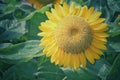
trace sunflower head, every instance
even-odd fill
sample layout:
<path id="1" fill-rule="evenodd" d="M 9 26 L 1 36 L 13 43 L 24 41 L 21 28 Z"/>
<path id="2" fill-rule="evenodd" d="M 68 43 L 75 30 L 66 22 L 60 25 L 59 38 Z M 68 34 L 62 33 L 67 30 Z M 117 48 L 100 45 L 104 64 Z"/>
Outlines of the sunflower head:
<path id="1" fill-rule="evenodd" d="M 53 3 L 54 4 L 58 3 L 62 3 L 62 0 L 28 0 L 29 3 L 34 5 L 36 9 L 38 9 L 46 5 Z"/>
<path id="2" fill-rule="evenodd" d="M 106 32 L 107 28 L 107 24 L 103 22 L 106 19 L 104 18 L 100 18 L 101 12 L 95 12 L 93 7 L 89 8 L 86 6 L 81 7 L 79 6 L 75 6 L 75 4 L 73 3 L 69 6 L 65 3 L 62 4 L 64 5 L 55 5 L 55 7 L 51 9 L 51 12 L 46 12 L 46 14 L 48 18 L 49 19 L 44 22 L 43 21 L 39 27 L 40 30 L 43 30 L 38 35 L 43 37 L 41 40 L 40 46 L 44 46 L 45 47 L 43 51 L 43 52 L 47 57 L 51 57 L 51 62 L 55 63 L 57 65 L 74 68 L 74 69 L 78 69 L 80 66 L 85 68 L 86 67 L 86 63 L 87 61 L 91 63 L 92 64 L 94 64 L 96 59 L 99 59 L 102 54 L 103 56 L 103 54 L 102 50 L 106 50 L 107 49 L 105 45 L 107 43 L 107 39 L 108 35 Z"/>

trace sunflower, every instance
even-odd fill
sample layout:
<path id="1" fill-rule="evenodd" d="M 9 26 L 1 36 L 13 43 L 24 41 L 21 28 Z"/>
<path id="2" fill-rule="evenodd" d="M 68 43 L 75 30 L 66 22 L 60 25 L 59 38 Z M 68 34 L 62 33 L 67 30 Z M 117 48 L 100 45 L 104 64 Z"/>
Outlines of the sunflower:
<path id="1" fill-rule="evenodd" d="M 58 3 L 62 3 L 62 0 L 28 0 L 29 3 L 35 5 L 35 8 L 38 9 L 46 5 L 51 3 L 55 4 Z"/>
<path id="2" fill-rule="evenodd" d="M 63 5 L 55 5 L 54 8 L 51 9 L 51 12 L 46 12 L 46 14 L 48 18 L 49 19 L 44 22 L 43 21 L 39 27 L 39 29 L 43 32 L 38 33 L 38 36 L 43 36 L 43 38 L 41 40 L 40 46 L 44 46 L 44 48 L 43 52 L 47 57 L 51 57 L 51 62 L 56 64 L 57 65 L 65 67 L 69 67 L 74 69 L 78 69 L 80 67 L 86 68 L 86 63 L 87 61 L 91 63 L 92 64 L 94 64 L 96 59 L 100 59 L 100 56 L 104 54 L 103 53 L 102 50 L 106 50 L 107 49 L 105 45 L 107 43 L 107 39 L 108 35 L 105 31 L 108 29 L 106 23 L 104 23 L 102 22 L 106 19 L 104 18 L 100 18 L 101 12 L 96 12 L 94 11 L 94 7 L 89 8 L 86 6 L 81 7 L 79 6 L 75 6 L 75 4 L 73 2 L 69 7 L 64 1 Z"/>

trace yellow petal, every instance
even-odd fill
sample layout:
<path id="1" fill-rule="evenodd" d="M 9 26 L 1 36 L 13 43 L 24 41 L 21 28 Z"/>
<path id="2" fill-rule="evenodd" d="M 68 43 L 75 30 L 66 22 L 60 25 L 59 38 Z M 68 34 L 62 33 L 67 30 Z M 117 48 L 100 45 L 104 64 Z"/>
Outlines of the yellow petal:
<path id="1" fill-rule="evenodd" d="M 100 23 L 106 20 L 104 19 L 106 18 L 100 18 L 95 21 L 89 24 L 92 26 Z"/>
<path id="2" fill-rule="evenodd" d="M 100 17 L 101 13 L 102 12 L 96 12 L 94 13 L 89 17 L 87 21 L 89 22 L 87 23 L 91 23 L 94 22 Z"/>
<path id="3" fill-rule="evenodd" d="M 79 7 L 78 5 L 76 8 L 76 12 L 77 13 L 73 14 L 79 16 L 81 9 L 80 5 Z"/>
<path id="4" fill-rule="evenodd" d="M 55 23 L 57 23 L 59 20 L 51 13 L 47 11 L 46 14 L 49 20 L 50 20 Z"/>
<path id="5" fill-rule="evenodd" d="M 80 58 L 82 66 L 84 69 L 86 66 L 86 59 L 84 54 L 82 53 L 80 53 Z"/>
<path id="6" fill-rule="evenodd" d="M 56 57 L 58 59 L 59 56 L 58 56 L 59 52 L 57 52 L 58 51 L 58 47 L 56 45 L 53 44 L 50 48 L 48 48 L 48 50 L 46 54 L 47 57 L 53 56 L 54 57 L 56 55 Z M 52 61 L 54 61 L 53 59 Z M 55 59 L 55 60 L 57 60 Z M 53 55 L 54 55 L 54 56 Z"/>
<path id="7" fill-rule="evenodd" d="M 54 17 L 59 21 L 61 20 L 61 17 L 57 14 L 56 10 L 52 8 L 51 10 Z"/>
<path id="8" fill-rule="evenodd" d="M 85 6 L 81 8 L 81 12 L 80 12 L 79 16 L 84 17 L 85 17 L 88 10 L 88 8 L 89 7 Z"/>
<path id="9" fill-rule="evenodd" d="M 110 36 L 106 33 L 101 32 L 101 34 L 99 31 L 98 33 L 94 33 L 94 36 L 101 37 L 107 37 Z"/>
<path id="10" fill-rule="evenodd" d="M 95 33 L 96 32 L 102 32 L 108 30 L 107 24 L 106 23 L 102 23 L 100 24 L 99 24 L 92 26 Z"/>
<path id="11" fill-rule="evenodd" d="M 76 10 L 75 9 L 75 4 L 76 3 L 72 2 L 69 9 L 69 13 L 70 15 L 75 14 Z"/>
<path id="12" fill-rule="evenodd" d="M 91 7 L 86 13 L 86 17 L 85 18 L 87 19 L 92 15 L 94 11 L 94 7 Z"/>
<path id="13" fill-rule="evenodd" d="M 47 57 L 51 56 L 51 63 L 55 62 L 56 63 L 57 59 L 59 59 L 59 56 L 58 56 L 59 52 L 57 52 L 58 51 L 58 47 L 54 47 L 54 50 L 51 51 L 46 54 Z M 52 55 L 52 56 L 51 55 Z"/>
<path id="14" fill-rule="evenodd" d="M 94 38 L 93 41 L 94 42 L 100 44 L 106 44 L 106 42 L 99 40 L 98 40 Z"/>
<path id="15" fill-rule="evenodd" d="M 94 38 L 98 40 L 106 43 L 107 41 L 107 39 L 102 37 L 94 36 Z"/>
<path id="16" fill-rule="evenodd" d="M 65 58 L 64 57 L 64 53 L 61 49 L 57 49 L 59 50 L 59 63 L 58 61 L 59 64 L 58 65 L 62 66 Z"/>
<path id="17" fill-rule="evenodd" d="M 61 5 L 55 4 L 55 8 L 56 12 L 60 17 L 64 17 L 65 16 L 63 8 Z"/>
<path id="18" fill-rule="evenodd" d="M 88 51 L 89 50 L 95 59 L 100 59 L 100 56 L 91 49 L 89 47 Z"/>
<path id="19" fill-rule="evenodd" d="M 66 60 L 64 62 L 64 67 L 68 67 L 70 62 L 71 56 L 70 58 L 71 55 L 67 53 L 64 54 L 66 55 L 64 55 Z"/>
<path id="20" fill-rule="evenodd" d="M 93 56 L 88 49 L 87 51 L 86 49 L 85 54 L 85 55 L 88 61 L 92 64 L 94 64 L 95 60 L 94 62 L 94 57 Z"/>
<path id="21" fill-rule="evenodd" d="M 91 51 L 92 50 L 99 55 L 103 55 L 103 52 L 97 48 L 92 45 L 90 47 Z"/>
<path id="22" fill-rule="evenodd" d="M 63 7 L 65 15 L 67 15 L 69 12 L 69 5 L 68 7 L 67 3 L 64 2 L 63 5 Z"/>
<path id="23" fill-rule="evenodd" d="M 92 44 L 97 48 L 104 50 L 107 50 L 107 47 L 103 44 L 101 44 L 93 42 Z"/>
<path id="24" fill-rule="evenodd" d="M 77 69 L 79 68 L 80 64 L 80 60 L 78 54 L 74 54 L 73 56 L 74 56 L 73 60 L 74 58 L 74 69 L 78 70 Z"/>

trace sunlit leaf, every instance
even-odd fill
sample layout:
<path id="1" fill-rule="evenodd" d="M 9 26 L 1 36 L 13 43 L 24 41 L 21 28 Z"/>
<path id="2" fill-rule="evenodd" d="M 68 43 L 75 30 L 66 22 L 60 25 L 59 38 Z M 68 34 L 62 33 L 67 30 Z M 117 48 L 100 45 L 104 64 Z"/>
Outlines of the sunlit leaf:
<path id="1" fill-rule="evenodd" d="M 17 44 L 4 48 L 0 49 L 0 59 L 12 61 L 14 62 L 15 61 L 27 61 L 33 58 L 34 57 L 40 56 L 41 54 L 40 53 L 42 49 L 43 48 L 38 46 L 39 42 L 38 40 L 31 40 L 29 41 Z"/>

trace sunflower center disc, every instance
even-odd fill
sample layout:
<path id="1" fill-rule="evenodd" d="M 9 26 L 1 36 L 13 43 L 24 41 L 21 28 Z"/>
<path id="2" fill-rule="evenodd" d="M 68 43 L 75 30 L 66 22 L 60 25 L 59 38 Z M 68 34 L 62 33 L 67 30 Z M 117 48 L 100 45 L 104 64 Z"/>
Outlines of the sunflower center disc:
<path id="1" fill-rule="evenodd" d="M 68 16 L 64 18 L 58 23 L 58 24 L 55 30 L 55 37 L 57 44 L 59 47 L 60 48 L 66 52 L 69 53 L 73 53 L 75 54 L 80 53 L 85 51 L 85 49 L 87 49 L 91 44 L 93 38 L 92 35 L 92 31 L 89 24 L 82 18 L 77 16 Z"/>

